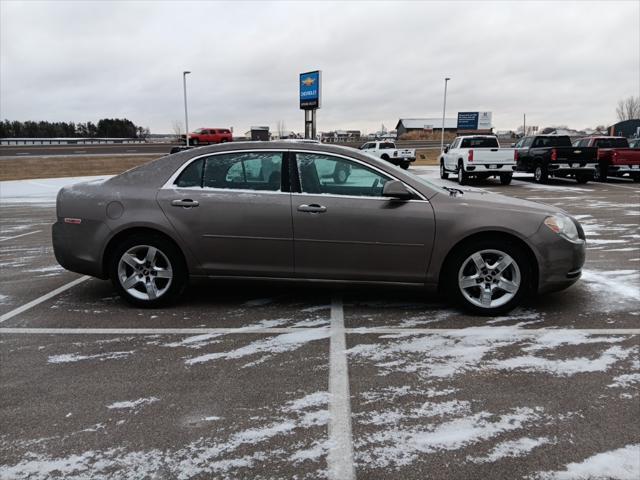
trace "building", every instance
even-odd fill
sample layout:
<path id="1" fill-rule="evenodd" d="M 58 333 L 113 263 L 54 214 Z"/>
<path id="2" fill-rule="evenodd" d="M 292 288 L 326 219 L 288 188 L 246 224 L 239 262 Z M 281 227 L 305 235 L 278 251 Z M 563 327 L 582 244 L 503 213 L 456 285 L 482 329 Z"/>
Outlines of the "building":
<path id="1" fill-rule="evenodd" d="M 640 119 L 632 119 L 619 122 L 613 125 L 608 128 L 609 135 L 617 136 L 621 136 L 629 138 L 636 138 L 640 137 Z"/>
<path id="2" fill-rule="evenodd" d="M 321 140 L 328 142 L 339 142 L 358 141 L 361 137 L 361 130 L 335 130 L 337 131 L 323 132 L 321 134 Z"/>
<path id="3" fill-rule="evenodd" d="M 250 132 L 250 137 L 252 141 L 270 141 L 270 134 L 268 126 L 252 126 Z"/>
<path id="4" fill-rule="evenodd" d="M 404 134 L 413 131 L 430 131 L 435 130 L 440 131 L 442 128 L 442 117 L 438 118 L 433 117 L 431 118 L 400 118 L 396 126 L 397 136 L 399 138 Z M 456 133 L 457 129 L 457 118 L 445 118 L 444 127 L 444 131 Z"/>

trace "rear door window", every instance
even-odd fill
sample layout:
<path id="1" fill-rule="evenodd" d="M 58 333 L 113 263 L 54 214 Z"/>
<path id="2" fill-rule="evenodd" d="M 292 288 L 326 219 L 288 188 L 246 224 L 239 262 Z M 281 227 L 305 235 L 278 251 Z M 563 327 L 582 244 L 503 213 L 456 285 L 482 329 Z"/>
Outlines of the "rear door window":
<path id="1" fill-rule="evenodd" d="M 281 191 L 281 177 L 283 157 L 283 152 L 244 152 L 218 155 L 207 158 L 204 170 L 203 187 L 208 188 L 246 190 Z"/>
<path id="2" fill-rule="evenodd" d="M 174 183 L 177 187 L 181 188 L 202 187 L 202 180 L 204 160 L 205 159 L 201 158 L 194 161 L 183 170 Z"/>

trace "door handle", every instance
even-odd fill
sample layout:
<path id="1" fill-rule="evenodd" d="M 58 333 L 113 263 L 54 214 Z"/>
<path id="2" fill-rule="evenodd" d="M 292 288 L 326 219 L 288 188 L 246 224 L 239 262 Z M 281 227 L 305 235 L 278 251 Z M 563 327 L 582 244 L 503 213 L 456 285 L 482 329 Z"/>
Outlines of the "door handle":
<path id="1" fill-rule="evenodd" d="M 316 204 L 311 204 L 309 205 L 303 204 L 299 206 L 298 206 L 297 210 L 301 212 L 314 213 L 323 213 L 327 211 L 327 207 Z"/>
<path id="2" fill-rule="evenodd" d="M 171 203 L 172 206 L 188 208 L 194 207 L 198 207 L 200 202 L 189 199 L 183 199 L 181 200 L 173 200 Z"/>

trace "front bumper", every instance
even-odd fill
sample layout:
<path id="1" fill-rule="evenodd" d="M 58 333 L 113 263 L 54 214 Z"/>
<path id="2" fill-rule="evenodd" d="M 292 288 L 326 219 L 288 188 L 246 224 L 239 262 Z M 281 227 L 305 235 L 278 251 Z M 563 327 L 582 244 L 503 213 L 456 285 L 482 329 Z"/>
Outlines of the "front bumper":
<path id="1" fill-rule="evenodd" d="M 572 285 L 580 278 L 586 257 L 586 240 L 580 240 L 575 242 L 571 241 L 542 225 L 538 231 L 530 238 L 531 243 L 537 247 L 538 265 L 538 293 L 542 293 L 562 290 Z"/>

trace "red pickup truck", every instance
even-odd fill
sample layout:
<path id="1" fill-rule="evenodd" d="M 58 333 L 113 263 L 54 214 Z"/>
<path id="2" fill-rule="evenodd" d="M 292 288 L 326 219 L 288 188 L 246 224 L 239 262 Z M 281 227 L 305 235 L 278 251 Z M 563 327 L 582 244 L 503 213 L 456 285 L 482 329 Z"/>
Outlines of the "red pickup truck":
<path id="1" fill-rule="evenodd" d="M 623 137 L 605 136 L 595 136 L 593 137 L 586 137 L 579 140 L 573 145 L 577 147 L 594 147 L 598 148 L 598 162 L 594 176 L 595 180 L 606 182 L 608 176 L 623 177 L 627 176 L 635 182 L 640 182 L 640 150 L 630 148 L 627 139 Z"/>
<path id="2" fill-rule="evenodd" d="M 206 144 L 213 144 L 229 142 L 233 141 L 232 133 L 229 129 L 215 128 L 201 128 L 189 134 L 189 145 L 196 146 Z M 183 135 L 181 140 L 185 141 L 185 136 Z"/>

